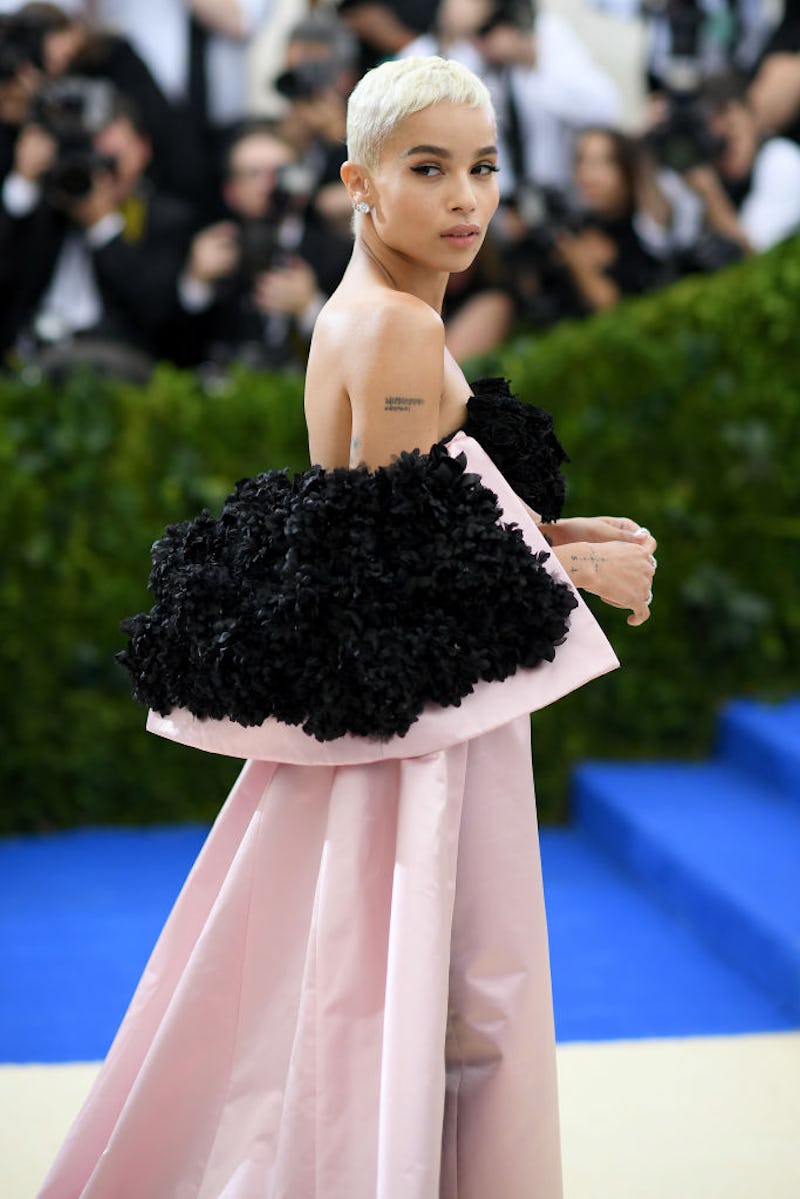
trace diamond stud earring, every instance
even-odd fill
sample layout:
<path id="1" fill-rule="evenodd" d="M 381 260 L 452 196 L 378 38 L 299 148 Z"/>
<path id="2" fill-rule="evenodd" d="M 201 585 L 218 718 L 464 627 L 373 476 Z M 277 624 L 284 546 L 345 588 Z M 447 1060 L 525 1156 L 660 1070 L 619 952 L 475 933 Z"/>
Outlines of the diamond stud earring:
<path id="1" fill-rule="evenodd" d="M 365 214 L 371 211 L 369 204 L 364 200 L 358 202 L 353 205 L 354 211 Z"/>

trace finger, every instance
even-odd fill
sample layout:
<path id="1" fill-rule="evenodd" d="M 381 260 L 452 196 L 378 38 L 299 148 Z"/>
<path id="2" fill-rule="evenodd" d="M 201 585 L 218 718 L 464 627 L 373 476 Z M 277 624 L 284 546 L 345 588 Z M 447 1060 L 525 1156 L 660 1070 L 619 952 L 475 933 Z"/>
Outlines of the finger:
<path id="1" fill-rule="evenodd" d="M 651 533 L 646 527 L 639 527 L 635 534 L 635 539 L 648 553 L 653 554 L 657 546 L 656 540 Z"/>
<path id="2" fill-rule="evenodd" d="M 627 623 L 634 627 L 642 624 L 649 619 L 650 615 L 649 607 L 646 606 L 634 609 L 630 616 L 627 619 Z"/>
<path id="3" fill-rule="evenodd" d="M 634 534 L 638 532 L 640 528 L 638 523 L 629 518 L 621 517 L 612 517 L 606 516 L 601 518 L 618 529 L 630 532 Z"/>
<path id="4" fill-rule="evenodd" d="M 643 540 L 638 536 L 638 525 L 631 529 L 623 528 L 619 528 L 615 530 L 614 539 L 639 546 L 644 546 Z"/>
<path id="5" fill-rule="evenodd" d="M 606 518 L 599 518 L 599 522 L 592 524 L 591 539 L 597 542 L 611 542 L 616 541 L 638 543 L 635 539 L 632 532 L 622 528 Z"/>

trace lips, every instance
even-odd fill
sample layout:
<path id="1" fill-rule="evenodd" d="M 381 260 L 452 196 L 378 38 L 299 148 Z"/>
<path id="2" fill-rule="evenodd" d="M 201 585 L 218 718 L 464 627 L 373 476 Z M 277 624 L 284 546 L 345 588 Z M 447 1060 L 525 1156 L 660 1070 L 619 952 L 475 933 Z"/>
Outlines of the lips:
<path id="1" fill-rule="evenodd" d="M 445 232 L 440 236 L 457 243 L 468 244 L 476 239 L 480 234 L 480 227 L 473 224 L 464 224 L 455 226 Z"/>

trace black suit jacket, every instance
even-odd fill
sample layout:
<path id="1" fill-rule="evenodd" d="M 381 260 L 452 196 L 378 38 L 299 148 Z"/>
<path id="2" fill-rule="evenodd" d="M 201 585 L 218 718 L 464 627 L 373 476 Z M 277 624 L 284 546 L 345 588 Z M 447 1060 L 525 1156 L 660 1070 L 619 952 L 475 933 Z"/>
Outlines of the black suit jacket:
<path id="1" fill-rule="evenodd" d="M 101 248 L 89 251 L 103 307 L 103 315 L 92 334 L 126 342 L 156 355 L 162 351 L 165 326 L 174 308 L 175 285 L 188 249 L 193 227 L 192 211 L 180 200 L 143 185 L 140 193 L 125 207 L 126 229 Z M 52 279 L 67 232 L 73 227 L 67 217 L 42 200 L 28 217 L 16 219 L 0 204 L 0 348 L 5 354 L 34 317 Z"/>
<path id="2" fill-rule="evenodd" d="M 240 274 L 219 282 L 214 301 L 209 308 L 195 315 L 182 310 L 176 294 L 174 319 L 170 327 L 167 354 L 181 366 L 196 366 L 210 355 L 222 362 L 235 358 L 246 343 L 265 344 L 265 319 L 251 300 L 255 280 Z M 320 290 L 326 297 L 331 295 L 340 282 L 352 251 L 352 242 L 309 220 L 305 226 L 302 238 L 294 253 L 312 267 Z M 295 358 L 304 338 L 295 336 L 294 321 L 289 321 L 285 345 L 274 347 L 273 365 L 278 366 Z"/>

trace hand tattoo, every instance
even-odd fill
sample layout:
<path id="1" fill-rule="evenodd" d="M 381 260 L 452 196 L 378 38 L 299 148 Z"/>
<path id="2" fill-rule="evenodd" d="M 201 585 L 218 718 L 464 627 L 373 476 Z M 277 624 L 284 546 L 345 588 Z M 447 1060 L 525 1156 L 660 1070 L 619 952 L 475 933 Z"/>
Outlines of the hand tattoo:
<path id="1" fill-rule="evenodd" d="M 570 554 L 570 564 L 568 568 L 568 573 L 575 575 L 581 572 L 581 563 L 588 563 L 593 564 L 595 576 L 600 573 L 601 565 L 607 561 L 606 555 L 598 554 L 595 550 L 591 549 L 586 554 Z"/>

